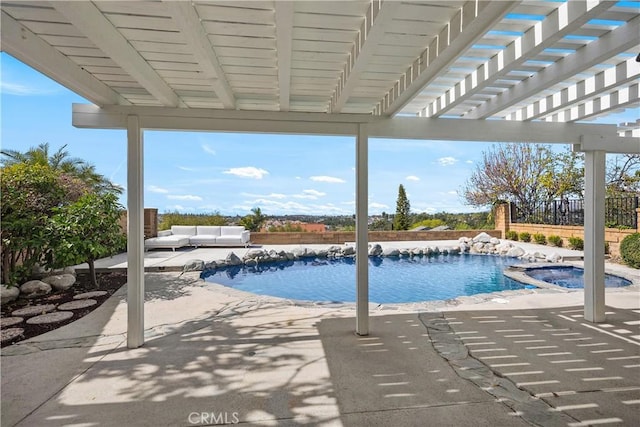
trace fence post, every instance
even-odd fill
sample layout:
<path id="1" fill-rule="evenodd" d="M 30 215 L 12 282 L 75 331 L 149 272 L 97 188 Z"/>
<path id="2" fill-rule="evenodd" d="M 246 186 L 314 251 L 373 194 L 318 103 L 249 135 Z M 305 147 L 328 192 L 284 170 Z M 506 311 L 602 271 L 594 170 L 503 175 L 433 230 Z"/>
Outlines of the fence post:
<path id="1" fill-rule="evenodd" d="M 506 233 L 509 229 L 509 225 L 511 220 L 510 209 L 510 204 L 506 203 L 501 203 L 496 205 L 495 206 L 495 229 L 501 231 L 501 238 L 505 239 Z"/>

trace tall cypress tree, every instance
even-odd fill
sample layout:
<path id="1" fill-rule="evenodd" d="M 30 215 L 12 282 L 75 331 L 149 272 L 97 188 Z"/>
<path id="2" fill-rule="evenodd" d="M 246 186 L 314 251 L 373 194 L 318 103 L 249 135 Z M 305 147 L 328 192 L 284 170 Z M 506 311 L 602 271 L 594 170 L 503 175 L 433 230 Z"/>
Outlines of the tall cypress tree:
<path id="1" fill-rule="evenodd" d="M 407 230 L 410 225 L 410 204 L 405 191 L 404 186 L 400 184 L 398 192 L 398 196 L 396 206 L 396 213 L 394 219 L 394 230 Z"/>

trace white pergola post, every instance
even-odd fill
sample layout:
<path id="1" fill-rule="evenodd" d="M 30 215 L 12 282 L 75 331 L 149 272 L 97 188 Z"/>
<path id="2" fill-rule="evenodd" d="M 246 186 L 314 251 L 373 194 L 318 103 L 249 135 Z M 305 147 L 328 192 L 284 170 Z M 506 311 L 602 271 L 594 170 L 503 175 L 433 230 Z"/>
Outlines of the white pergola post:
<path id="1" fill-rule="evenodd" d="M 359 124 L 356 142 L 356 284 L 357 288 L 356 301 L 356 334 L 362 336 L 369 335 L 369 291 L 368 268 L 368 136 L 366 124 Z"/>
<path id="2" fill-rule="evenodd" d="M 584 292 L 585 296 L 584 307 L 584 319 L 591 322 L 603 322 L 605 317 L 604 255 L 605 239 L 605 169 L 606 151 L 585 151 L 585 177 L 584 232 Z"/>
<path id="3" fill-rule="evenodd" d="M 140 125 L 138 116 L 127 116 L 127 171 L 128 175 L 127 183 L 128 235 L 127 253 L 128 257 L 127 282 L 127 306 L 128 310 L 127 331 L 127 348 L 138 348 L 144 344 L 144 213 L 143 180 L 144 173 L 143 164 L 143 135 Z"/>

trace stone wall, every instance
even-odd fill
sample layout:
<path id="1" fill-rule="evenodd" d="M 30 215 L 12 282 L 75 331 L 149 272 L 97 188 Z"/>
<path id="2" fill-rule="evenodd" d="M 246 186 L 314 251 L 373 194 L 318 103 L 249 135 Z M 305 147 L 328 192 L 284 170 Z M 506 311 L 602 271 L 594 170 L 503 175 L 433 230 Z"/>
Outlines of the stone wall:
<path id="1" fill-rule="evenodd" d="M 251 232 L 251 242 L 257 244 L 268 244 L 272 245 L 281 244 L 341 244 L 355 241 L 355 232 L 334 232 L 313 233 L 287 232 Z M 446 240 L 457 240 L 462 237 L 473 236 L 483 231 L 493 237 L 501 238 L 500 230 L 448 230 L 446 231 L 369 231 L 368 238 L 370 242 L 401 241 L 423 241 Z"/>
<path id="2" fill-rule="evenodd" d="M 502 238 L 504 238 L 506 231 L 514 231 L 518 233 L 527 232 L 532 235 L 538 233 L 543 234 L 547 237 L 551 235 L 556 235 L 561 237 L 563 241 L 563 246 L 568 246 L 568 237 L 578 237 L 584 239 L 584 227 L 580 226 L 514 223 L 510 222 L 509 204 L 501 204 L 496 207 L 496 230 L 500 232 Z M 605 228 L 605 241 L 609 243 L 609 251 L 612 256 L 620 256 L 620 242 L 627 236 L 636 232 L 640 232 L 640 229 L 627 229 Z M 638 222 L 640 227 L 640 209 L 638 209 L 637 214 L 639 218 Z"/>

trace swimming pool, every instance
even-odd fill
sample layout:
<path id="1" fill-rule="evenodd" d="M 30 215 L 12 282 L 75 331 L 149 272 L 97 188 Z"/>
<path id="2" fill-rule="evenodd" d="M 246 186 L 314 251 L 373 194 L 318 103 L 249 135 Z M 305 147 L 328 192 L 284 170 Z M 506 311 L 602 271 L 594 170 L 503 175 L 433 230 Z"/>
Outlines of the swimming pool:
<path id="1" fill-rule="evenodd" d="M 570 266 L 554 266 L 552 267 L 533 268 L 525 270 L 525 274 L 535 279 L 567 288 L 575 289 L 584 287 L 584 273 L 583 269 Z M 627 286 L 631 285 L 631 281 L 615 275 L 605 274 L 605 287 L 612 288 Z"/>
<path id="2" fill-rule="evenodd" d="M 431 257 L 395 258 L 369 258 L 369 300 L 378 303 L 401 303 L 452 299 L 460 296 L 509 290 L 532 288 L 503 275 L 503 270 L 511 265 L 523 262 L 519 259 L 494 256 L 476 255 L 440 255 Z M 237 266 L 202 272 L 202 277 L 207 281 L 253 293 L 297 300 L 343 302 L 354 302 L 356 297 L 355 274 L 355 261 L 352 257 L 335 260 L 306 260 L 261 264 L 255 267 Z"/>

